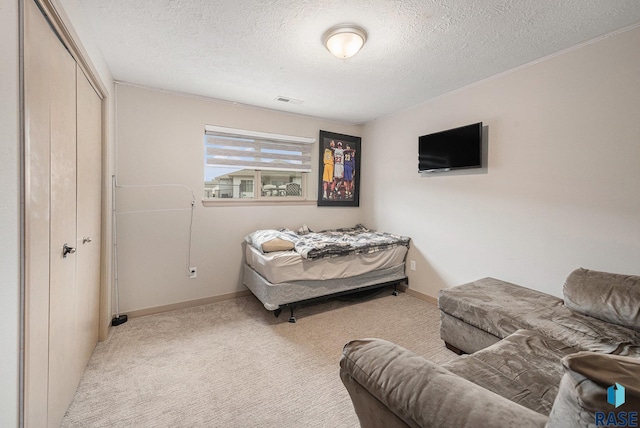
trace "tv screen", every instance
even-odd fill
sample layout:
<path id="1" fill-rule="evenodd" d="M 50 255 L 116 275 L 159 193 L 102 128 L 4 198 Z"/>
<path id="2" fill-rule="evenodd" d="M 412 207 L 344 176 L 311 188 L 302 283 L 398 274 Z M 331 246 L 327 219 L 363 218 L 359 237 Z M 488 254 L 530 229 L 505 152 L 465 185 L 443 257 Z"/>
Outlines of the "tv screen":
<path id="1" fill-rule="evenodd" d="M 430 172 L 445 171 L 457 169 L 474 168 L 478 168 L 482 167 L 482 122 L 477 123 L 431 134 L 425 135 L 419 137 L 419 172 Z"/>

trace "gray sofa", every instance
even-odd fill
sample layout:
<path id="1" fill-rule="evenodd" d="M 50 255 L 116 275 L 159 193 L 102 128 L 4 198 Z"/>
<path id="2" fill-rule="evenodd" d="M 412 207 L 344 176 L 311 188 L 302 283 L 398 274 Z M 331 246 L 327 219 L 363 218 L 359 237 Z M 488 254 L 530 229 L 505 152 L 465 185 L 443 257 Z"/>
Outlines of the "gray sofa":
<path id="1" fill-rule="evenodd" d="M 441 291 L 438 298 L 441 315 L 441 336 L 449 348 L 463 355 L 445 364 L 437 365 L 392 343 L 377 339 L 366 339 L 349 342 L 345 347 L 340 362 L 342 380 L 350 395 L 362 427 L 424 427 L 595 426 L 596 417 L 640 412 L 640 277 L 577 269 L 568 276 L 563 289 L 564 300 L 499 280 L 488 278 Z M 626 387 L 626 402 L 617 408 L 607 402 L 607 389 L 616 383 Z"/>

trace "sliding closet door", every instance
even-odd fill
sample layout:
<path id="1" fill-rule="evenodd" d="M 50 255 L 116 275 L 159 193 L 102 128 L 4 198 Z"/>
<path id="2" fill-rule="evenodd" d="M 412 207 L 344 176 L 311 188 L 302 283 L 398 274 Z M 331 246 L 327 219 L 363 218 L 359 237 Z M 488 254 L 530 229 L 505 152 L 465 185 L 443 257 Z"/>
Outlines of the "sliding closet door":
<path id="1" fill-rule="evenodd" d="M 76 335 L 77 324 L 76 313 L 77 298 L 76 287 L 76 150 L 76 63 L 61 43 L 57 43 L 51 56 L 49 72 L 54 83 L 51 89 L 51 107 L 50 111 L 51 131 L 51 142 L 50 251 L 49 355 L 48 418 L 50 427 L 59 425 L 74 394 L 82 372 L 78 375 L 77 360 L 78 339 Z"/>
<path id="2" fill-rule="evenodd" d="M 98 339 L 100 273 L 101 175 L 101 101 L 74 60 L 33 1 L 25 0 L 24 6 L 25 198 L 25 296 L 24 419 L 26 427 L 59 427 Z"/>
<path id="3" fill-rule="evenodd" d="M 25 130 L 25 318 L 24 388 L 25 427 L 45 427 L 47 423 L 48 396 L 49 314 L 49 258 L 50 242 L 49 238 L 50 224 L 49 206 L 50 198 L 50 89 L 52 85 L 48 72 L 50 55 L 53 46 L 58 42 L 39 10 L 32 1 L 25 1 L 24 80 Z"/>
<path id="4" fill-rule="evenodd" d="M 26 135 L 25 178 L 26 205 L 25 210 L 25 281 L 25 425 L 34 427 L 59 426 L 75 388 L 68 366 L 70 354 L 74 347 L 74 317 L 69 318 L 68 311 L 75 300 L 75 279 L 76 259 L 74 254 L 63 255 L 64 244 L 74 248 L 76 240 L 76 127 L 75 62 L 50 28 L 37 6 L 32 1 L 25 1 L 25 131 Z"/>
<path id="5" fill-rule="evenodd" d="M 78 364 L 80 372 L 84 370 L 98 340 L 99 326 L 100 276 L 101 236 L 101 137 L 102 130 L 101 117 L 101 100 L 79 67 L 76 72 L 77 80 L 77 246 L 77 271 L 76 275 L 77 293 L 77 335 L 79 342 Z"/>

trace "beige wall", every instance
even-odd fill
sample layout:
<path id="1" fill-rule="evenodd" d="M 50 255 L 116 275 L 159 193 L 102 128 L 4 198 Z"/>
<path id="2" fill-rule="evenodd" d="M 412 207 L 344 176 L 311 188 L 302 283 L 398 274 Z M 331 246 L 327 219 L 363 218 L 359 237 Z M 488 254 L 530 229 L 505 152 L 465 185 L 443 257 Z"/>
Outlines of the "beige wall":
<path id="1" fill-rule="evenodd" d="M 365 221 L 380 229 L 410 235 L 414 242 L 408 258 L 417 261 L 417 272 L 410 272 L 411 288 L 433 296 L 441 289 L 490 275 L 560 296 L 564 280 L 572 269 L 582 267 L 640 275 L 640 120 L 640 54 L 640 27 L 452 93 L 366 125 L 363 133 L 368 149 L 363 152 L 363 185 Z M 441 175 L 422 178 L 417 171 L 417 144 L 419 135 L 467 124 L 482 120 L 488 128 L 488 173 L 473 175 Z"/>
<path id="2" fill-rule="evenodd" d="M 319 208 L 314 205 L 284 206 L 204 207 L 201 202 L 204 189 L 203 178 L 203 137 L 205 124 L 317 138 L 320 129 L 352 135 L 360 135 L 360 127 L 262 109 L 119 84 L 117 88 L 117 172 L 119 185 L 144 185 L 177 184 L 193 189 L 196 199 L 193 224 L 192 265 L 198 267 L 198 279 L 188 279 L 186 272 L 186 255 L 188 240 L 191 192 L 181 187 L 147 188 L 119 188 L 117 196 L 117 224 L 120 312 L 128 312 L 228 294 L 247 289 L 241 283 L 242 250 L 241 243 L 245 235 L 257 229 L 285 227 L 296 228 L 305 223 L 314 229 L 354 225 L 361 220 L 361 210 L 356 208 Z M 317 178 L 315 169 L 310 176 L 309 191 L 311 200 L 315 200 Z M 146 210 L 161 210 L 157 212 L 123 213 Z M 317 164 L 317 142 L 313 164 Z M 188 209 L 184 211 L 167 211 L 172 209 Z"/>
<path id="3" fill-rule="evenodd" d="M 20 152 L 19 111 L 19 28 L 18 1 L 3 1 L 0 7 L 0 51 L 3 57 L 0 67 L 0 133 L 2 141 L 0 145 L 0 202 L 0 288 L 0 342 L 3 348 L 0 356 L 0 427 L 13 427 L 18 425 L 19 370 L 20 262 L 20 219 L 19 212 L 20 190 L 19 178 Z"/>

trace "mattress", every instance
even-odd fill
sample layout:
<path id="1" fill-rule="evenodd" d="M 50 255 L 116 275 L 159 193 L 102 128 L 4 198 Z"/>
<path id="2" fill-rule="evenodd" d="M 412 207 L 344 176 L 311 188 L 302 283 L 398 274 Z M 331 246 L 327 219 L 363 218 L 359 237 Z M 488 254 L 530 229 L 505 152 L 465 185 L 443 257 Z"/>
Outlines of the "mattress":
<path id="1" fill-rule="evenodd" d="M 246 245 L 245 254 L 246 262 L 249 266 L 272 284 L 276 284 L 294 281 L 309 280 L 327 280 L 348 278 L 362 275 L 374 271 L 403 265 L 408 250 L 406 246 L 399 246 L 385 250 L 366 254 L 354 254 L 337 257 L 315 259 L 311 260 L 302 258 L 296 251 L 283 251 L 268 253 L 262 253 L 250 245 Z"/>

